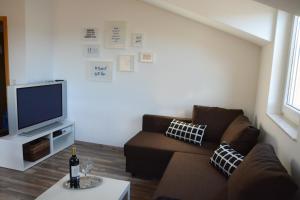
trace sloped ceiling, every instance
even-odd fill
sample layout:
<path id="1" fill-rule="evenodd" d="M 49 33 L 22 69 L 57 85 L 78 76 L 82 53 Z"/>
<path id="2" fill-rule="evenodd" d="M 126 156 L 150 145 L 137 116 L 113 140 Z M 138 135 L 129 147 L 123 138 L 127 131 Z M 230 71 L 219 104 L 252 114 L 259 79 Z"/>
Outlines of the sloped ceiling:
<path id="1" fill-rule="evenodd" d="M 260 3 L 250 0 L 140 0 L 149 4 L 171 12 L 212 27 L 234 35 L 241 38 L 249 41 L 261 46 L 263 46 L 273 40 L 273 26 L 276 13 L 276 9 L 270 7 Z"/>
<path id="2" fill-rule="evenodd" d="M 287 12 L 291 13 L 291 14 L 300 16 L 300 0 L 254 0 L 256 1 L 270 6 L 275 8 L 280 9 Z"/>

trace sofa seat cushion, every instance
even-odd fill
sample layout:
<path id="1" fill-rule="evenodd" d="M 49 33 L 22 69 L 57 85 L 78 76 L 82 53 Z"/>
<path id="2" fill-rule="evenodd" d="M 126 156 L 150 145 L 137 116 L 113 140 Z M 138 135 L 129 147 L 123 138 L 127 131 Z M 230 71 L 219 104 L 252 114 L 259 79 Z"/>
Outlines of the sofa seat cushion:
<path id="1" fill-rule="evenodd" d="M 131 173 L 137 177 L 149 179 L 157 178 L 161 178 L 174 152 L 185 152 L 190 153 L 201 154 L 211 156 L 214 150 L 217 148 L 218 144 L 206 143 L 204 142 L 201 147 L 196 145 L 186 143 L 166 136 L 162 133 L 150 132 L 144 132 L 142 131 L 129 140 L 124 146 L 124 153 L 126 157 L 126 171 Z"/>
<path id="2" fill-rule="evenodd" d="M 197 124 L 203 124 L 207 125 L 207 126 L 204 137 L 204 141 L 219 143 L 220 140 L 224 132 L 233 120 L 240 115 L 244 115 L 242 110 L 234 109 L 227 109 L 216 107 L 210 107 L 200 106 L 194 105 L 193 112 L 192 123 Z"/>
<path id="3" fill-rule="evenodd" d="M 216 170 L 209 164 L 209 157 L 204 155 L 185 153 L 179 153 L 174 154 L 164 174 L 154 195 L 154 199 L 169 199 L 192 200 L 223 200 L 227 199 L 226 185 L 227 183 L 226 178 Z"/>
<path id="4" fill-rule="evenodd" d="M 182 152 L 200 154 L 211 156 L 213 152 L 218 146 L 218 144 L 204 142 L 201 147 L 196 145 L 186 143 L 182 141 L 177 140 L 168 137 L 161 133 L 147 132 L 141 131 L 135 136 L 131 139 L 125 144 L 124 149 L 125 156 L 138 157 L 163 157 L 167 156 L 169 160 L 171 155 L 175 152 Z"/>

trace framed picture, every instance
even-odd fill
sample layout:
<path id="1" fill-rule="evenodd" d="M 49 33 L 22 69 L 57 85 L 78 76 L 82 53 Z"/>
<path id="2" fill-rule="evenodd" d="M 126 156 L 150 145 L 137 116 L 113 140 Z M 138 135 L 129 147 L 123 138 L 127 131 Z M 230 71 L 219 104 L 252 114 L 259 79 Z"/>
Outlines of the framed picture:
<path id="1" fill-rule="evenodd" d="M 132 33 L 132 46 L 135 47 L 143 47 L 144 37 L 145 36 L 141 33 Z"/>
<path id="2" fill-rule="evenodd" d="M 154 63 L 154 54 L 151 52 L 140 52 L 140 62 L 143 63 Z"/>
<path id="3" fill-rule="evenodd" d="M 87 74 L 87 79 L 93 81 L 107 82 L 111 82 L 113 78 L 113 62 L 111 61 L 92 61 L 88 63 Z"/>
<path id="4" fill-rule="evenodd" d="M 96 58 L 100 56 L 100 46 L 98 45 L 90 44 L 86 44 L 88 45 L 84 45 L 83 48 L 83 54 L 85 57 L 92 58 Z"/>
<path id="5" fill-rule="evenodd" d="M 108 48 L 125 48 L 126 46 L 127 28 L 127 23 L 123 21 L 107 21 L 105 27 L 105 47 Z"/>
<path id="6" fill-rule="evenodd" d="M 97 28 L 84 28 L 83 30 L 82 39 L 86 41 L 94 41 L 98 40 L 98 32 Z"/>
<path id="7" fill-rule="evenodd" d="M 134 72 L 134 55 L 119 55 L 118 63 L 118 67 L 119 71 L 124 72 Z"/>

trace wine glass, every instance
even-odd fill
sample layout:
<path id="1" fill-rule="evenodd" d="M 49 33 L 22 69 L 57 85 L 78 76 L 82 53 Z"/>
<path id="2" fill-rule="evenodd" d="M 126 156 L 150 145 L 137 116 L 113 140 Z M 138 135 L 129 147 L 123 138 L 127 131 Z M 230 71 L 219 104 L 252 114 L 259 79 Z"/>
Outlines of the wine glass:
<path id="1" fill-rule="evenodd" d="M 91 169 L 92 171 L 93 166 L 93 162 L 89 159 L 87 160 L 82 162 L 81 167 L 81 171 L 86 177 L 89 172 L 90 174 Z"/>

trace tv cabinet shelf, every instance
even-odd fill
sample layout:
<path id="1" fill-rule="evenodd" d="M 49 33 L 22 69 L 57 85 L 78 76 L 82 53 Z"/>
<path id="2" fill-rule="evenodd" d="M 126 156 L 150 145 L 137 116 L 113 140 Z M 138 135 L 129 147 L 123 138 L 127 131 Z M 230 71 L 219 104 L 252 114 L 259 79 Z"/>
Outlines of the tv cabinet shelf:
<path id="1" fill-rule="evenodd" d="M 48 158 L 62 150 L 74 144 L 75 133 L 74 132 L 74 122 L 65 121 L 63 122 L 58 122 L 42 128 L 27 133 L 16 135 L 8 135 L 0 138 L 0 167 L 3 167 L 23 171 L 31 167 Z M 50 153 L 36 161 L 32 162 L 24 160 L 23 155 L 23 145 L 34 140 L 38 139 L 40 138 L 45 138 L 49 139 L 50 145 Z M 56 131 L 62 131 L 61 135 L 54 137 L 52 133 Z"/>
<path id="2" fill-rule="evenodd" d="M 61 134 L 61 135 L 54 137 L 53 136 L 53 141 L 57 140 L 67 135 L 72 133 L 71 130 L 70 132 L 66 132 Z"/>

